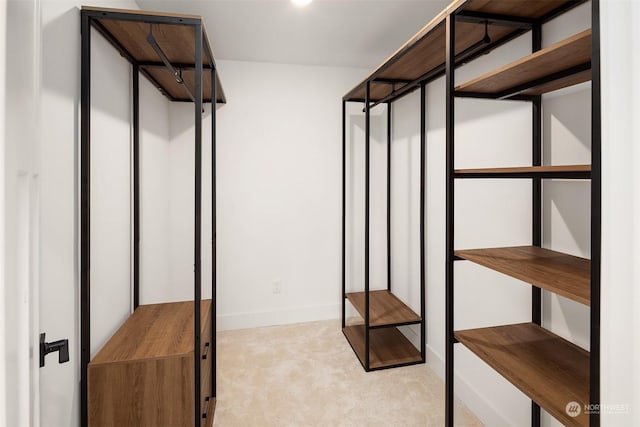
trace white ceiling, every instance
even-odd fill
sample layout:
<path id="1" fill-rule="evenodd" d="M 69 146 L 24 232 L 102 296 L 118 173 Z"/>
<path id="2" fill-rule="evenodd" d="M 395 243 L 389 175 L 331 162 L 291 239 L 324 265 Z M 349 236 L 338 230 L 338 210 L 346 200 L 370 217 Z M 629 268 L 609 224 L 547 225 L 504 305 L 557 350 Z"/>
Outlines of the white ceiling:
<path id="1" fill-rule="evenodd" d="M 201 15 L 204 19 L 206 28 L 216 59 L 335 66 L 359 67 L 372 69 L 381 63 L 448 4 L 451 0 L 315 0 L 306 8 L 299 8 L 291 4 L 289 0 L 135 0 L 141 9 Z"/>

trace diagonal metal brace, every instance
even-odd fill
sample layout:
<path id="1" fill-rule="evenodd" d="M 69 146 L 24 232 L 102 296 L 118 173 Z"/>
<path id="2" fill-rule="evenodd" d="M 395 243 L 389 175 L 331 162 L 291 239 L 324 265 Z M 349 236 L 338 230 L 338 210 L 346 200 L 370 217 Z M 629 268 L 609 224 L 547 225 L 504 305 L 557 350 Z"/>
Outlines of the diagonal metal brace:
<path id="1" fill-rule="evenodd" d="M 171 63 L 166 55 L 157 42 L 155 38 L 152 33 L 152 26 L 150 25 L 149 33 L 147 36 L 147 41 L 158 55 L 164 64 L 167 69 L 172 73 L 175 78 L 177 83 L 181 84 L 191 100 L 195 103 L 195 97 L 189 89 L 183 79 L 181 72 L 174 67 Z"/>

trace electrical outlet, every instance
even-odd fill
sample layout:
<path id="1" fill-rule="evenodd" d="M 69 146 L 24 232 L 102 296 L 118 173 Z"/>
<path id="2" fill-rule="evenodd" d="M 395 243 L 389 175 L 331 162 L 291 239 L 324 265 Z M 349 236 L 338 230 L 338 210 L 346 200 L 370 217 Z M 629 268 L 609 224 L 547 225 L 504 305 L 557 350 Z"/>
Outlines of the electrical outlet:
<path id="1" fill-rule="evenodd" d="M 272 284 L 272 288 L 273 294 L 281 294 L 282 292 L 282 281 L 278 280 L 279 281 L 274 281 Z"/>

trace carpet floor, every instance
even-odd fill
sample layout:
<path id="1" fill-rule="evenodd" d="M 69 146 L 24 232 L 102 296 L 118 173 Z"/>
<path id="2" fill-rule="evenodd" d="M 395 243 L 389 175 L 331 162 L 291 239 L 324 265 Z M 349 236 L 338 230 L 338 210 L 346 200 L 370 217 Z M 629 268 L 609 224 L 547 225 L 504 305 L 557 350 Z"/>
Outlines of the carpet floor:
<path id="1" fill-rule="evenodd" d="M 444 384 L 427 365 L 417 365 L 365 373 L 341 331 L 339 321 L 322 321 L 301 324 L 218 332 L 217 337 L 218 366 L 217 402 L 213 426 L 227 427 L 238 426 L 354 426 L 379 427 L 444 426 Z M 457 426 L 482 426 L 479 420 L 458 401 L 455 416 Z"/>

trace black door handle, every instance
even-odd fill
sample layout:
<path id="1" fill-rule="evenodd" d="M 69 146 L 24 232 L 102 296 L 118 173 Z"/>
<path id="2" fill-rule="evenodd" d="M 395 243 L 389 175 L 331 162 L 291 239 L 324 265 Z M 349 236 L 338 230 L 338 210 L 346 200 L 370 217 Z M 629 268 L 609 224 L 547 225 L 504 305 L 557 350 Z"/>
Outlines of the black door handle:
<path id="1" fill-rule="evenodd" d="M 45 333 L 40 333 L 40 367 L 45 367 L 45 356 L 50 353 L 58 351 L 59 353 L 59 363 L 64 363 L 69 361 L 69 356 L 68 339 L 64 339 L 55 341 L 49 343 L 45 342 Z"/>

